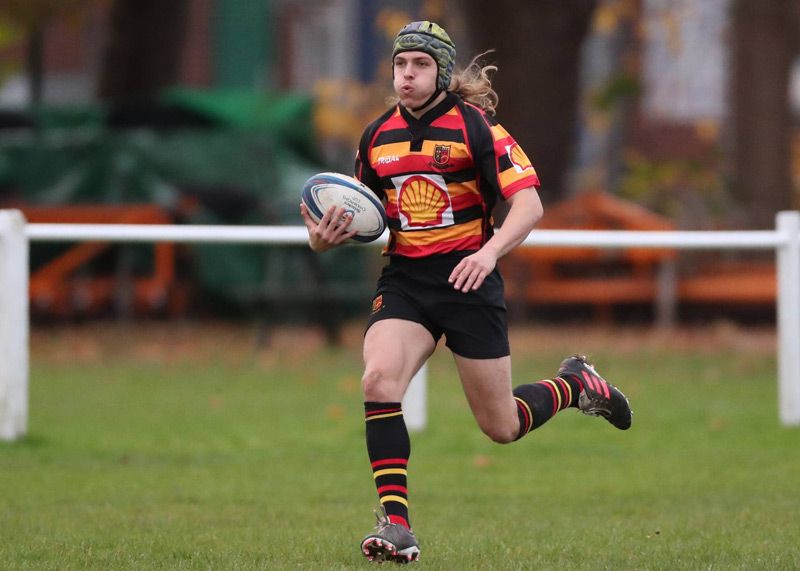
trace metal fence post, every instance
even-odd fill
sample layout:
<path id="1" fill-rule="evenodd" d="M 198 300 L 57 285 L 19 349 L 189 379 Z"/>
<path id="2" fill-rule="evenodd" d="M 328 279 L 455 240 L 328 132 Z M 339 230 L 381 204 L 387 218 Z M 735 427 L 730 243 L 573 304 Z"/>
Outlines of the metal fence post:
<path id="1" fill-rule="evenodd" d="M 14 210 L 0 210 L 0 440 L 11 441 L 25 435 L 27 431 L 28 407 L 28 339 L 29 335 L 28 294 L 28 240 L 25 234 L 25 219 L 21 212 Z"/>
<path id="2" fill-rule="evenodd" d="M 778 289 L 777 318 L 778 334 L 779 414 L 782 425 L 800 425 L 800 211 L 785 211 L 777 214 L 776 221 L 776 230 L 783 240 L 777 251 L 777 267 Z"/>

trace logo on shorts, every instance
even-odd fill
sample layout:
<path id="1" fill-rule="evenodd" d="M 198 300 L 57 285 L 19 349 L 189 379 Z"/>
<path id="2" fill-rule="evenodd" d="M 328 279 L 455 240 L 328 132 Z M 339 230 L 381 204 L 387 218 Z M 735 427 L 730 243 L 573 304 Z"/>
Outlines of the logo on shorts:
<path id="1" fill-rule="evenodd" d="M 373 299 L 371 312 L 374 314 L 381 310 L 383 306 L 383 302 L 382 295 L 379 295 Z"/>
<path id="2" fill-rule="evenodd" d="M 451 145 L 435 145 L 433 153 L 433 160 L 435 165 L 440 167 L 445 165 L 449 162 L 450 158 Z"/>

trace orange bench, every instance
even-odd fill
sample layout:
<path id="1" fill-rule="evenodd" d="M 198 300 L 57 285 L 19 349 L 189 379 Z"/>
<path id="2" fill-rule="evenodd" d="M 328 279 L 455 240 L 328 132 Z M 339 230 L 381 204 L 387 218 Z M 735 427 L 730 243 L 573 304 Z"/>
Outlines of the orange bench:
<path id="1" fill-rule="evenodd" d="M 612 305 L 631 303 L 655 303 L 659 298 L 660 271 L 665 262 L 676 259 L 676 252 L 671 249 L 654 249 L 642 248 L 608 249 L 588 247 L 541 247 L 517 248 L 502 260 L 500 265 L 506 280 L 508 297 L 511 304 L 528 305 L 560 304 L 564 305 L 585 304 L 593 306 L 598 314 L 607 315 Z M 537 228 L 544 229 L 603 230 L 671 230 L 675 227 L 666 219 L 650 212 L 641 207 L 603 192 L 591 191 L 547 209 Z"/>
<path id="2" fill-rule="evenodd" d="M 174 244 L 162 242 L 154 244 L 153 269 L 150 275 L 131 276 L 128 283 L 116 276 L 80 275 L 80 269 L 113 247 L 109 242 L 80 242 L 70 245 L 68 249 L 32 272 L 30 278 L 30 302 L 33 315 L 53 317 L 65 317 L 75 315 L 94 315 L 114 307 L 122 301 L 130 306 L 126 309 L 145 314 L 165 313 L 171 315 L 183 313 L 187 304 L 186 289 L 177 283 L 175 274 L 176 254 Z M 164 210 L 154 205 L 82 205 L 51 207 L 19 207 L 29 223 L 171 224 L 172 220 Z"/>
<path id="3" fill-rule="evenodd" d="M 774 306 L 777 295 L 777 281 L 775 262 L 735 262 L 716 262 L 704 267 L 702 272 L 695 275 L 682 276 L 678 279 L 676 295 L 681 302 L 705 304 L 769 305 Z"/>
<path id="4" fill-rule="evenodd" d="M 646 249 L 642 248 L 612 249 L 585 247 L 538 247 L 518 248 L 502 259 L 500 265 L 506 280 L 507 295 L 511 306 L 522 307 L 541 305 L 587 305 L 593 307 L 598 318 L 609 318 L 612 306 L 628 304 L 653 304 L 660 323 L 674 321 L 677 303 L 694 304 L 752 306 L 774 306 L 777 288 L 775 265 L 773 261 L 720 261 L 713 258 L 694 272 L 677 273 L 677 251 L 673 249 Z M 674 230 L 669 221 L 638 206 L 602 192 L 592 191 L 547 209 L 538 229 L 604 230 Z"/>

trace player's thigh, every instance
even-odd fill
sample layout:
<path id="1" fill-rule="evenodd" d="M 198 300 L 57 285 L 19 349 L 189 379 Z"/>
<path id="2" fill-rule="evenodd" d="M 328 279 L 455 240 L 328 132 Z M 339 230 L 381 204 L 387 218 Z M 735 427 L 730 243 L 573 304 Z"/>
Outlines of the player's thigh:
<path id="1" fill-rule="evenodd" d="M 365 368 L 362 383 L 366 400 L 388 401 L 400 401 L 411 380 L 435 349 L 436 343 L 430 331 L 418 322 L 394 318 L 377 321 L 370 326 L 365 335 L 363 349 L 363 356 Z"/>
<path id="2" fill-rule="evenodd" d="M 491 359 L 473 359 L 454 354 L 463 389 L 474 416 L 482 430 L 497 440 L 504 440 L 503 435 L 515 436 L 518 429 L 518 417 L 512 392 L 511 379 L 511 357 L 507 356 Z"/>

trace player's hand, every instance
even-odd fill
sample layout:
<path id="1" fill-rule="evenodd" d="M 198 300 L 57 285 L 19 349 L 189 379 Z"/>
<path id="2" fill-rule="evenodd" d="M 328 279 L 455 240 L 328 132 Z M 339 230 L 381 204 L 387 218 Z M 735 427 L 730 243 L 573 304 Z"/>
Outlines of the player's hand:
<path id="1" fill-rule="evenodd" d="M 300 203 L 300 213 L 308 230 L 309 238 L 309 245 L 314 252 L 323 252 L 342 244 L 354 236 L 356 232 L 348 229 L 353 217 L 346 213 L 345 209 L 332 206 L 327 210 L 318 224 L 312 219 L 304 203 Z"/>
<path id="2" fill-rule="evenodd" d="M 483 248 L 477 252 L 462 259 L 459 263 L 453 270 L 449 278 L 449 282 L 453 284 L 454 289 L 465 293 L 471 291 L 477 290 L 483 283 L 485 279 L 494 269 L 497 262 L 497 256 L 490 250 Z"/>

